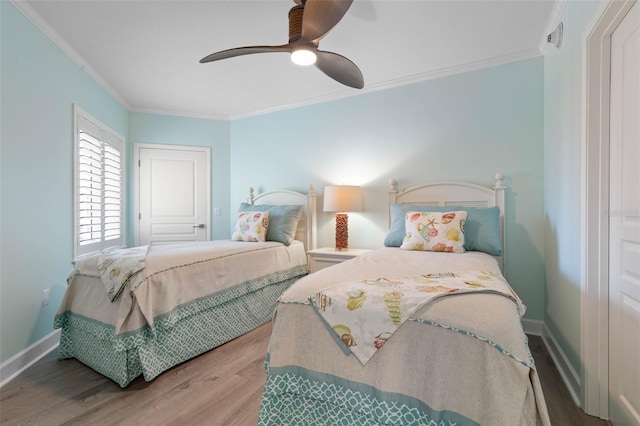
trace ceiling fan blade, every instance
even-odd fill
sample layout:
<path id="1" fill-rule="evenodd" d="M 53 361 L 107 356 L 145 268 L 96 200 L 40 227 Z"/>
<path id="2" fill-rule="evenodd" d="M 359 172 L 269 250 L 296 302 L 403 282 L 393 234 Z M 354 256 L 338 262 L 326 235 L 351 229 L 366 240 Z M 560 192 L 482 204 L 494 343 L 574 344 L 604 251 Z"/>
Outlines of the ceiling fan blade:
<path id="1" fill-rule="evenodd" d="M 317 41 L 326 35 L 343 17 L 352 4 L 353 0 L 307 0 L 304 3 L 304 10 L 302 24 L 302 38 L 311 41 Z"/>
<path id="2" fill-rule="evenodd" d="M 360 89 L 364 87 L 364 78 L 359 68 L 351 61 L 345 57 L 335 53 L 317 50 L 316 52 L 317 58 L 315 66 L 327 75 L 340 83 L 355 88 Z"/>
<path id="3" fill-rule="evenodd" d="M 225 59 L 244 55 L 260 53 L 283 52 L 290 52 L 292 45 L 287 43 L 286 45 L 272 46 L 252 46 L 229 49 L 211 54 L 201 59 L 199 63 L 205 63 Z"/>

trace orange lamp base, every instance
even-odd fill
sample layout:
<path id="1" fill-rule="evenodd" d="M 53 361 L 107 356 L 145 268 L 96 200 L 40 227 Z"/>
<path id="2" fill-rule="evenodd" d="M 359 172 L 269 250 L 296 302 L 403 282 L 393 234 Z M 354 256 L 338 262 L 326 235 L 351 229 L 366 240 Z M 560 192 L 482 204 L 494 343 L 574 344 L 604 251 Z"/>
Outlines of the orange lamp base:
<path id="1" fill-rule="evenodd" d="M 335 246 L 336 250 L 344 250 L 348 249 L 348 215 L 343 213 L 337 213 L 336 216 L 336 227 Z"/>

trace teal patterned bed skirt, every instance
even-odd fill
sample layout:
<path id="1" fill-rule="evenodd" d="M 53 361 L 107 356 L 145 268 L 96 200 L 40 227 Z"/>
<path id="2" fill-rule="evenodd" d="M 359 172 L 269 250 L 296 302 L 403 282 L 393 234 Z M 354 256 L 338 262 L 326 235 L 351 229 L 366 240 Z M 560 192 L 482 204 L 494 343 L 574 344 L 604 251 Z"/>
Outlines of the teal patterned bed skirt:
<path id="1" fill-rule="evenodd" d="M 268 285 L 237 298 L 233 298 L 204 310 L 200 310 L 190 315 L 181 315 L 179 322 L 172 321 L 171 327 L 157 327 L 155 332 L 146 329 L 129 336 L 115 338 L 113 327 L 67 311 L 56 318 L 55 328 L 61 328 L 59 354 L 60 358 L 75 358 L 89 367 L 111 379 L 124 388 L 134 379 L 142 374 L 146 381 L 150 381 L 168 369 L 238 337 L 270 321 L 274 313 L 276 301 L 287 288 L 302 276 L 297 276 Z M 180 309 L 189 310 L 188 306 Z"/>
<path id="2" fill-rule="evenodd" d="M 318 426 L 323 425 L 345 425 L 372 426 L 377 425 L 468 426 L 477 426 L 477 423 L 455 412 L 433 410 L 423 402 L 404 395 L 382 391 L 361 383 L 356 383 L 334 376 L 318 373 L 294 366 L 269 369 L 268 356 L 265 364 L 268 374 L 263 394 L 258 422 L 259 426 L 282 425 Z"/>

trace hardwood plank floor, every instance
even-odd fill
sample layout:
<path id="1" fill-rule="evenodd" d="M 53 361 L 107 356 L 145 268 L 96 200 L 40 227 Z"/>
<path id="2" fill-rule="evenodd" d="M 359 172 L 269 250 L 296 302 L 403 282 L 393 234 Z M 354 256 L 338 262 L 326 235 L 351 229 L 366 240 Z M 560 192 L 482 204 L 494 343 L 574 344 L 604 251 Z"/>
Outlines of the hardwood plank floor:
<path id="1" fill-rule="evenodd" d="M 610 425 L 609 422 L 586 414 L 574 404 L 573 400 L 550 356 L 540 336 L 529 336 L 529 346 L 535 361 L 538 374 L 543 390 L 552 425 L 565 426 L 603 426 Z"/>
<path id="2" fill-rule="evenodd" d="M 171 369 L 147 384 L 140 376 L 127 388 L 121 389 L 118 385 L 75 360 L 57 360 L 57 353 L 49 354 L 0 390 L 0 424 L 5 425 L 176 425 L 256 425 L 264 379 L 263 363 L 271 330 L 269 323 L 220 347 Z M 530 346 L 535 359 L 553 426 L 602 426 L 610 423 L 587 415 L 575 406 L 540 337 L 529 336 Z"/>

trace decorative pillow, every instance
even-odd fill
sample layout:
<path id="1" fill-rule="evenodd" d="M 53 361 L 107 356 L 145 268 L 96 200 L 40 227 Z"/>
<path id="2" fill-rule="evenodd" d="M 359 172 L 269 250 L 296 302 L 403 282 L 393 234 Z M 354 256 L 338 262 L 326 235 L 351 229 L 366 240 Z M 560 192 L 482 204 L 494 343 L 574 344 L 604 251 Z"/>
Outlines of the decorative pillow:
<path id="1" fill-rule="evenodd" d="M 266 241 L 277 241 L 289 246 L 295 238 L 296 231 L 303 207 L 299 205 L 253 205 L 246 203 L 241 203 L 239 210 L 247 212 L 252 211 L 270 211 L 269 225 L 267 230 Z"/>
<path id="2" fill-rule="evenodd" d="M 464 232 L 464 226 L 467 215 L 467 211 L 455 211 L 442 213 L 430 212 L 420 212 L 408 211 L 405 216 L 405 222 L 406 234 L 400 248 L 404 250 L 416 250 L 446 252 L 461 253 L 465 253 L 464 244 L 465 239 Z"/>
<path id="3" fill-rule="evenodd" d="M 427 212 L 467 211 L 468 215 L 465 224 L 465 240 L 464 247 L 466 251 L 481 251 L 494 256 L 502 256 L 502 250 L 501 238 L 499 224 L 499 218 L 500 212 L 498 207 L 474 207 L 452 206 L 421 206 L 397 204 L 392 204 L 390 209 L 391 213 L 391 227 L 384 241 L 384 245 L 388 247 L 400 247 L 403 241 L 405 234 L 405 215 L 407 211 Z"/>
<path id="4" fill-rule="evenodd" d="M 266 239 L 267 230 L 269 225 L 270 212 L 246 212 L 242 211 L 238 213 L 237 220 L 231 240 L 253 242 L 264 242 Z"/>

